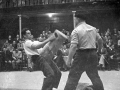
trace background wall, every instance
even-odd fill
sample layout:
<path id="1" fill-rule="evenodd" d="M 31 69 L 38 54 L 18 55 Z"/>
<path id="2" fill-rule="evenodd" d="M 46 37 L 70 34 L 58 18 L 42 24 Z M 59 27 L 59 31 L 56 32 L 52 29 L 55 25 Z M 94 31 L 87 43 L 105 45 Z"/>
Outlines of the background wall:
<path id="1" fill-rule="evenodd" d="M 71 32 L 73 29 L 73 18 L 72 14 L 66 14 L 62 15 L 54 16 L 51 18 L 47 16 L 36 16 L 26 17 L 22 17 L 22 28 L 29 28 L 33 31 L 33 35 L 36 37 L 38 37 L 43 30 L 47 27 L 50 29 L 48 30 L 54 31 L 56 29 L 62 30 L 63 29 L 67 30 Z M 99 29 L 100 29 L 100 32 L 104 32 L 109 28 L 112 32 L 115 27 L 118 31 L 120 28 L 120 13 L 118 12 L 94 12 L 92 13 L 87 16 L 88 18 L 87 23 L 94 26 Z M 7 38 L 9 34 L 13 36 L 11 37 L 15 37 L 19 32 L 19 21 L 18 16 L 12 16 L 8 15 L 6 16 L 2 16 L 1 20 L 0 21 L 0 39 L 5 39 Z"/>

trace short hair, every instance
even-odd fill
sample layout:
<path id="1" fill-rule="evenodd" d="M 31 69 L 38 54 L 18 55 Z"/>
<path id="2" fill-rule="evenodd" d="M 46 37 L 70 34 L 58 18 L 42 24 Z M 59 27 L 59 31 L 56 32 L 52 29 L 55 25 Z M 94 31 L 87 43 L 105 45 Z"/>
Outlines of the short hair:
<path id="1" fill-rule="evenodd" d="M 31 31 L 27 28 L 24 28 L 22 31 L 22 35 L 25 35 L 27 30 Z"/>
<path id="2" fill-rule="evenodd" d="M 76 12 L 75 15 L 75 17 L 79 18 L 83 20 L 86 20 L 87 19 L 87 15 L 86 14 L 81 12 L 80 14 L 80 12 Z"/>

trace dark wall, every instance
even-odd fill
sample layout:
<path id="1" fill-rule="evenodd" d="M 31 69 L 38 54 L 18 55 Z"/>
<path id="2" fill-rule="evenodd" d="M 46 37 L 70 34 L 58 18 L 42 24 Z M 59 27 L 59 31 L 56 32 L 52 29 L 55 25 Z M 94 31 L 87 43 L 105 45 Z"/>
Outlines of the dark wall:
<path id="1" fill-rule="evenodd" d="M 45 30 L 46 26 L 47 28 L 48 26 L 49 30 L 54 31 L 56 29 L 62 30 L 63 28 L 67 30 L 72 30 L 73 28 L 73 22 L 72 15 L 65 15 L 61 16 L 56 16 L 51 18 L 43 16 L 41 17 L 24 17 L 23 15 L 22 20 L 22 29 L 24 28 L 28 28 L 32 30 L 32 34 L 36 37 L 38 37 L 43 30 Z M 16 17 L 10 16 L 5 16 L 7 17 L 3 17 L 0 22 L 0 31 L 1 33 L 0 38 L 2 39 L 7 38 L 9 34 L 12 35 L 13 38 L 16 37 L 17 34 L 19 34 L 19 19 L 17 15 Z"/>
<path id="2" fill-rule="evenodd" d="M 65 29 L 70 31 L 73 30 L 73 22 L 72 15 L 66 15 L 68 16 L 65 15 L 63 16 L 56 16 L 51 18 L 47 17 L 31 17 L 28 19 L 23 19 L 22 23 L 23 21 L 22 27 L 25 28 L 26 27 L 32 29 L 33 33 L 34 36 L 37 37 L 41 34 L 39 33 L 43 33 L 41 32 L 44 31 L 47 26 L 51 32 L 52 30 L 52 32 L 56 29 L 60 30 Z"/>
<path id="3" fill-rule="evenodd" d="M 39 16 L 35 17 L 37 16 L 31 17 L 22 17 L 22 28 L 28 28 L 32 29 L 32 30 L 34 37 L 38 37 L 43 30 L 45 30 L 45 27 L 47 27 L 50 29 L 48 30 L 54 31 L 56 29 L 62 30 L 63 28 L 69 31 L 72 31 L 73 29 L 73 18 L 72 14 L 68 15 L 68 14 L 66 15 L 61 15 L 55 16 L 52 18 L 50 18 L 46 16 L 42 16 L 38 17 Z M 88 14 L 88 18 L 87 23 L 94 26 L 99 29 L 100 29 L 100 32 L 105 32 L 109 27 L 113 32 L 113 28 L 117 28 L 119 31 L 120 27 L 120 13 L 118 12 L 106 12 L 102 13 L 98 12 L 95 12 L 93 13 L 89 15 Z M 0 21 L 0 39 L 4 39 L 8 37 L 9 34 L 13 36 L 11 37 L 15 37 L 19 32 L 19 21 L 18 16 L 11 16 L 7 15 L 9 16 L 4 16 Z"/>
<path id="4" fill-rule="evenodd" d="M 109 11 L 105 11 L 107 12 L 96 12 L 89 15 L 88 23 L 94 26 L 100 30 L 100 32 L 104 33 L 108 28 L 111 30 L 112 33 L 114 28 L 116 28 L 118 31 L 120 28 L 120 13 L 117 11 L 111 11 L 113 12 Z"/>

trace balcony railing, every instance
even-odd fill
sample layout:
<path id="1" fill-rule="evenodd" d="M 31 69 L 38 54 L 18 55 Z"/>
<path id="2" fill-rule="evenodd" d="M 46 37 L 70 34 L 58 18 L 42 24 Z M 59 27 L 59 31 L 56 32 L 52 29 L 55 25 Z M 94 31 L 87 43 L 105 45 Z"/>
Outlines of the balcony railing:
<path id="1" fill-rule="evenodd" d="M 118 1 L 116 0 L 0 0 L 0 8 L 5 8 L 18 7 L 30 6 L 41 5 L 54 4 L 61 4 L 70 3 L 83 2 L 103 2 L 114 1 Z"/>

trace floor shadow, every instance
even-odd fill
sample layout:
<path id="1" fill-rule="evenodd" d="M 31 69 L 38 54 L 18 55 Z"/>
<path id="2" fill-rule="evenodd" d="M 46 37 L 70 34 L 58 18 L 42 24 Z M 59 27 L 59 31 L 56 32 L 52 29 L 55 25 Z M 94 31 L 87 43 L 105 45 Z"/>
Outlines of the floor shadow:
<path id="1" fill-rule="evenodd" d="M 83 89 L 91 84 L 88 83 L 78 83 L 76 90 L 85 90 Z"/>

